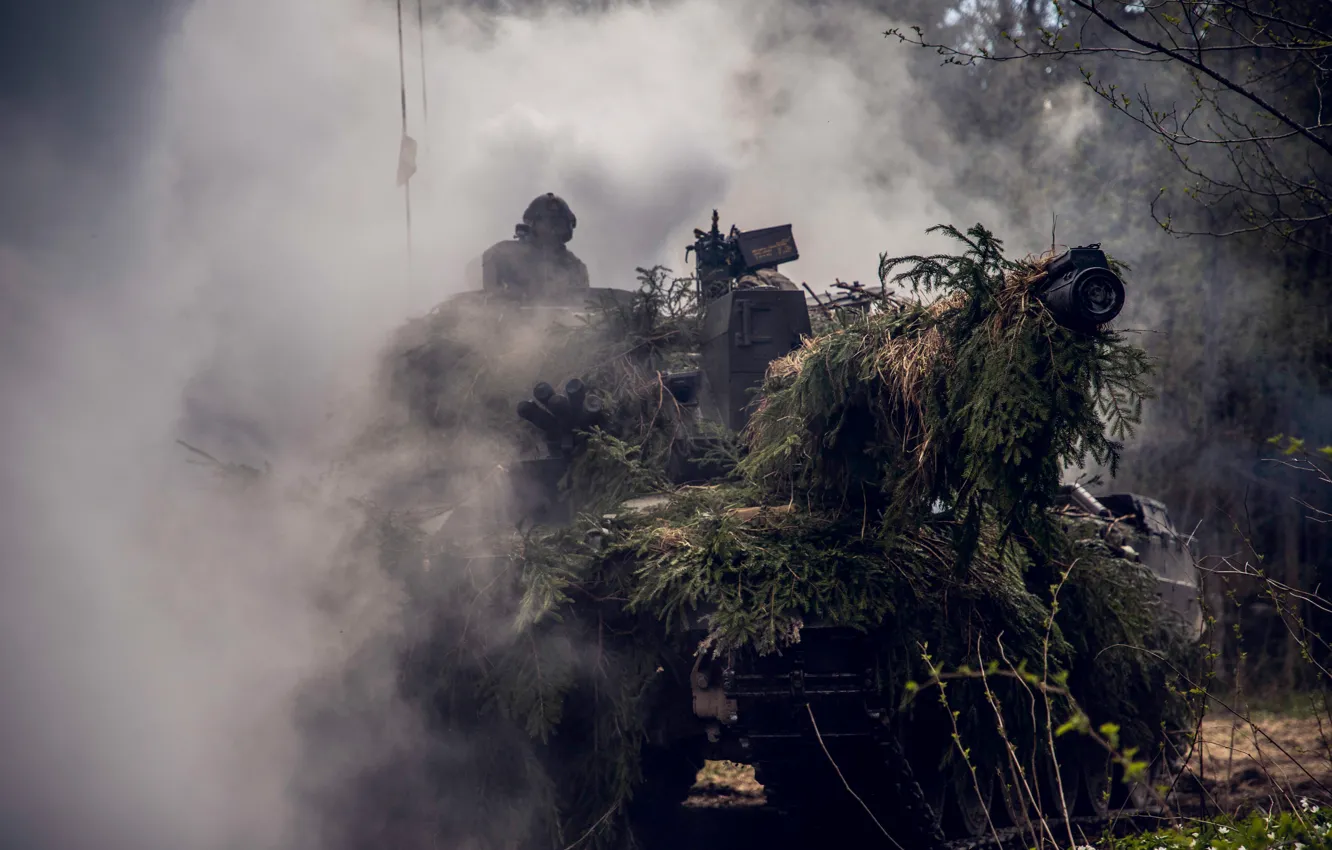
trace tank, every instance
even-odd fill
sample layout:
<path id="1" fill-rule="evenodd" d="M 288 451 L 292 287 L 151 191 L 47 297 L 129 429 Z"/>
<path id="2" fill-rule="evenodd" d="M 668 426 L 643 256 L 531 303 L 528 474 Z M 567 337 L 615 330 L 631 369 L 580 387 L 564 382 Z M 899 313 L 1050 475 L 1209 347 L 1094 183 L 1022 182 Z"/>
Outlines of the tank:
<path id="1" fill-rule="evenodd" d="M 640 839 L 676 813 L 706 760 L 752 764 L 770 806 L 789 820 L 792 828 L 861 833 L 867 846 L 938 846 L 951 840 L 984 839 L 1006 829 L 1031 829 L 1036 807 L 1057 817 L 1103 817 L 1113 809 L 1136 809 L 1152 804 L 1153 786 L 1176 769 L 1183 726 L 1167 708 L 1163 672 L 1131 659 L 1114 662 L 1131 690 L 1103 700 L 1105 668 L 1072 663 L 1055 680 L 1038 681 L 989 657 L 989 667 L 930 668 L 931 647 L 903 647 L 899 631 L 940 632 L 912 617 L 951 617 L 954 602 L 913 585 L 923 574 L 907 576 L 879 615 L 850 613 L 840 597 L 853 590 L 826 586 L 776 642 L 718 643 L 719 619 L 744 614 L 744 608 L 663 598 L 680 590 L 666 578 L 657 597 L 641 589 L 629 605 L 569 597 L 562 610 L 651 635 L 653 669 L 632 712 L 641 733 L 631 747 L 637 764 L 623 771 L 609 814 Z M 660 545 L 668 549 L 698 524 L 715 523 L 745 537 L 746 555 L 795 540 L 810 547 L 805 516 L 836 517 L 837 533 L 807 551 L 850 589 L 874 574 L 888 554 L 1004 545 L 966 540 L 967 503 L 955 486 L 914 519 L 894 518 L 887 499 L 861 498 L 856 510 L 883 517 L 873 545 L 856 543 L 854 514 L 844 517 L 826 497 L 817 510 L 801 508 L 798 486 L 790 489 L 790 504 L 756 497 L 754 506 L 708 502 L 721 491 L 749 495 L 737 482 L 736 445 L 755 432 L 755 418 L 772 424 L 763 389 L 797 357 L 813 336 L 855 331 L 864 302 L 842 317 L 821 299 L 809 297 L 776 270 L 800 257 L 790 225 L 723 233 L 714 210 L 710 230 L 695 230 L 690 299 L 697 310 L 696 333 L 672 361 L 657 350 L 632 355 L 635 374 L 652 376 L 671 411 L 670 442 L 649 475 L 609 507 L 570 482 L 624 448 L 614 387 L 600 386 L 588 374 L 532 374 L 531 395 L 510 399 L 509 416 L 531 439 L 511 445 L 499 485 L 471 490 L 463 502 L 422 525 L 422 535 L 438 543 L 518 527 L 528 538 L 542 528 L 552 551 L 576 552 L 592 583 L 630 574 L 647 561 L 641 540 L 671 537 Z M 1191 545 L 1176 529 L 1164 504 L 1138 493 L 1092 492 L 1081 484 L 1035 485 L 1042 532 L 1096 563 L 1096 585 L 1053 570 L 1051 608 L 1151 632 L 1153 645 L 1196 651 L 1203 624 L 1199 602 L 1200 575 Z M 1122 310 L 1126 289 L 1099 245 L 1073 249 L 1040 263 L 1044 282 L 1029 288 L 1068 339 L 1067 345 L 1090 358 L 1096 353 L 1078 335 L 1092 335 Z M 958 607 L 996 616 L 1002 623 L 1029 615 L 1002 596 L 1025 581 L 1017 575 L 1046 575 L 1040 557 L 1015 567 L 1002 557 L 982 558 L 993 582 L 995 602 L 975 593 L 978 567 L 942 567 L 926 581 L 958 584 Z M 649 338 L 631 290 L 594 290 L 594 303 L 489 304 L 478 293 L 456 298 L 450 308 L 541 315 L 541 323 L 573 326 L 591 310 L 621 311 L 619 324 Z M 565 800 L 605 798 L 606 777 L 570 772 L 568 748 L 592 747 L 592 739 L 558 736 L 536 747 Z M 1045 626 L 1046 650 L 1057 641 L 1071 657 L 1099 658 L 1113 629 L 1083 634 L 1072 620 Z M 424 502 L 457 485 L 456 467 L 419 476 L 385 503 Z M 568 697 L 556 727 L 600 729 L 599 704 Z M 991 724 L 987 714 L 1004 720 L 1006 706 L 1028 698 L 1028 710 L 1058 736 Z M 1136 735 L 1103 702 L 1135 700 Z M 572 819 L 595 838 L 610 820 Z M 1058 708 L 1063 692 L 1084 698 L 1078 710 Z M 1029 592 L 1041 598 L 1048 588 L 1025 578 Z M 800 568 L 799 558 L 781 561 L 787 570 Z M 918 536 L 921 528 L 940 529 L 936 536 Z"/>

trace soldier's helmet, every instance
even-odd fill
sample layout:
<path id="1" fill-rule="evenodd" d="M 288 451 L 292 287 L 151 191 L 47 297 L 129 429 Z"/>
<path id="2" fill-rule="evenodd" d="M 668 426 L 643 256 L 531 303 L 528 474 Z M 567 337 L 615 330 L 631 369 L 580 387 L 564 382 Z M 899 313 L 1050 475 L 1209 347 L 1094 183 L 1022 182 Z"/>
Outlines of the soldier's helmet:
<path id="1" fill-rule="evenodd" d="M 546 193 L 533 200 L 528 206 L 523 215 L 523 223 L 533 229 L 540 228 L 559 235 L 565 243 L 572 238 L 573 230 L 576 226 L 576 218 L 569 206 L 563 199 L 553 193 Z"/>

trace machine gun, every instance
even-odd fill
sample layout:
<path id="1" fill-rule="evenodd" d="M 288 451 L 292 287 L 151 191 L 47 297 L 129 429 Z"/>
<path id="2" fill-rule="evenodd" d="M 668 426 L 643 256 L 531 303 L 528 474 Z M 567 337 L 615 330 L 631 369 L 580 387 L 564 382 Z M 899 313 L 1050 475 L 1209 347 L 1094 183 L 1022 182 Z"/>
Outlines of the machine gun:
<path id="1" fill-rule="evenodd" d="M 743 428 L 749 417 L 752 391 L 761 384 L 769 362 L 792 351 L 811 330 L 808 307 L 800 291 L 736 287 L 738 279 L 800 258 L 790 224 L 742 232 L 734 226 L 725 237 L 720 230 L 718 211 L 713 209 L 710 231 L 695 229 L 695 243 L 686 248 L 686 260 L 694 252 L 699 297 L 704 307 L 701 370 L 666 375 L 666 384 L 682 405 L 701 404 L 703 416 L 735 432 Z"/>
<path id="2" fill-rule="evenodd" d="M 1122 310 L 1126 297 L 1124 284 L 1110 268 L 1107 258 L 1097 242 L 1088 246 L 1073 248 L 1053 260 L 1046 269 L 1047 282 L 1038 293 L 1038 297 L 1051 312 L 1060 324 L 1074 330 L 1089 331 L 1114 319 Z"/>
<path id="3" fill-rule="evenodd" d="M 770 268 L 799 259 L 798 249 L 793 238 L 792 228 L 789 224 L 749 231 L 740 231 L 734 225 L 725 237 L 720 231 L 718 211 L 713 209 L 710 231 L 694 229 L 695 243 L 686 248 L 685 257 L 688 262 L 690 251 L 694 253 L 699 297 L 706 303 L 726 295 L 733 288 L 735 280 L 743 275 Z"/>

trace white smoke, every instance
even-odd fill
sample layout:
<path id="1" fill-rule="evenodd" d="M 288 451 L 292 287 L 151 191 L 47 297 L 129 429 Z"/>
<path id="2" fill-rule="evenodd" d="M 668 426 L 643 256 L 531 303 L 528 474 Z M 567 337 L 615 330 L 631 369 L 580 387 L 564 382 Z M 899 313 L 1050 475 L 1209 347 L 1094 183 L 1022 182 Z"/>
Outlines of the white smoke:
<path id="1" fill-rule="evenodd" d="M 490 243 L 507 237 L 529 199 L 548 190 L 564 195 L 580 218 L 573 245 L 600 286 L 632 287 L 634 266 L 663 262 L 683 273 L 682 249 L 718 206 L 725 226 L 757 227 L 792 222 L 803 257 L 787 273 L 820 289 L 834 278 L 873 280 L 879 252 L 918 252 L 927 225 L 984 218 L 985 211 L 941 209 L 930 189 L 945 176 L 912 151 L 930 126 L 931 108 L 879 34 L 890 24 L 866 13 L 798 11 L 758 0 L 697 0 L 597 14 L 488 19 L 451 12 L 424 33 L 429 122 L 421 112 L 420 57 L 409 18 L 406 62 L 409 132 L 423 144 L 412 189 L 413 255 L 407 264 L 404 191 L 394 185 L 400 126 L 398 35 L 392 5 L 336 0 L 197 0 L 168 37 L 150 97 L 143 155 L 119 195 L 95 199 L 111 210 L 118 239 L 97 245 L 57 232 L 41 245 L 0 245 L 9 323 L 24 325 L 18 352 L 4 367 L 4 592 L 0 602 L 0 658 L 6 687 L 2 821 L 9 845 L 39 848 L 282 848 L 318 846 L 292 787 L 304 773 L 292 707 L 302 688 L 335 674 L 360 647 L 399 628 L 397 590 L 370 570 L 347 571 L 336 555 L 351 520 L 343 496 L 316 483 L 361 415 L 374 357 L 392 328 L 463 287 L 463 268 Z M 175 442 L 179 437 L 237 463 L 273 463 L 277 495 L 248 502 L 218 495 Z M 350 762 L 375 760 L 361 742 L 328 740 Z M 949 142 L 938 138 L 932 162 L 946 162 Z M 323 604 L 334 586 L 341 604 Z"/>

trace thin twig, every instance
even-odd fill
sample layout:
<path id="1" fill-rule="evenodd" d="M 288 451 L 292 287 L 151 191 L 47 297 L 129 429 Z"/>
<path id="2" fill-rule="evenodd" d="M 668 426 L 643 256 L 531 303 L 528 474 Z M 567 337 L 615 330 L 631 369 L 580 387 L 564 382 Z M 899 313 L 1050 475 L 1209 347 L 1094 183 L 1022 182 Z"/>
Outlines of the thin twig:
<path id="1" fill-rule="evenodd" d="M 836 762 L 831 755 L 820 733 L 811 705 L 806 703 L 807 711 L 816 737 L 825 755 L 837 774 L 846 789 L 862 807 L 886 838 L 899 850 L 904 850 L 901 846 L 883 826 L 868 806 L 854 790 L 845 778 Z"/>

